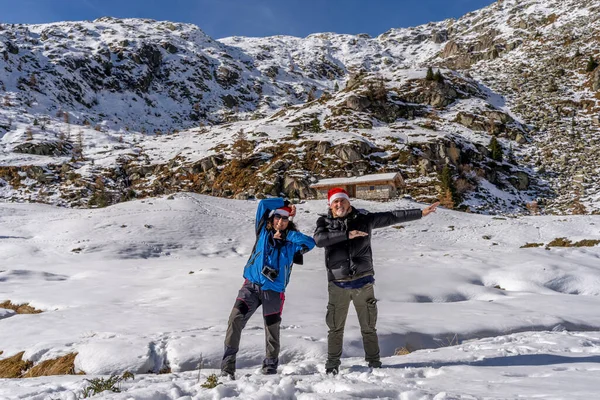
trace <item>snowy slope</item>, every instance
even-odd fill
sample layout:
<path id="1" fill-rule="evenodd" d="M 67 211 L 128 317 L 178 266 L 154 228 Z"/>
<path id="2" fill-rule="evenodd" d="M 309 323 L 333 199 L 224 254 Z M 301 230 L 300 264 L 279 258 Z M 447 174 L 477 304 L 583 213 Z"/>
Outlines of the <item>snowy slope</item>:
<path id="1" fill-rule="evenodd" d="M 97 210 L 76 210 L 29 204 L 5 204 L 0 207 L 0 302 L 27 303 L 44 311 L 40 314 L 0 313 L 0 349 L 4 358 L 25 350 L 25 358 L 36 363 L 77 351 L 75 366 L 89 376 L 53 377 L 0 381 L 0 398 L 71 398 L 82 390 L 91 376 L 129 371 L 140 375 L 123 385 L 124 393 L 106 398 L 329 398 L 334 394 L 336 398 L 497 399 L 543 396 L 559 399 L 591 399 L 596 388 L 599 319 L 597 312 L 600 283 L 597 247 L 557 248 L 519 248 L 527 243 L 547 243 L 562 236 L 574 242 L 598 237 L 596 216 L 500 218 L 441 210 L 423 220 L 375 231 L 373 238 L 379 313 L 378 330 L 385 368 L 371 372 L 364 366 L 358 321 L 351 309 L 346 328 L 342 374 L 334 378 L 323 375 L 327 333 L 324 318 L 327 294 L 322 249 L 306 254 L 304 266 L 295 266 L 283 315 L 281 366 L 277 377 L 265 377 L 255 374 L 264 354 L 264 335 L 260 315 L 253 317 L 244 332 L 238 363 L 240 377 L 209 391 L 198 386 L 196 370 L 202 356 L 201 382 L 218 368 L 228 315 L 241 281 L 242 268 L 253 244 L 253 220 L 257 202 L 229 200 L 183 193 L 174 197 L 139 200 Z M 297 205 L 299 229 L 310 234 L 318 214 L 325 211 L 324 201 L 311 201 Z M 401 200 L 385 204 L 357 201 L 354 205 L 372 210 L 421 206 Z M 400 346 L 417 350 L 407 356 L 392 356 Z M 172 374 L 143 375 L 170 367 Z"/>

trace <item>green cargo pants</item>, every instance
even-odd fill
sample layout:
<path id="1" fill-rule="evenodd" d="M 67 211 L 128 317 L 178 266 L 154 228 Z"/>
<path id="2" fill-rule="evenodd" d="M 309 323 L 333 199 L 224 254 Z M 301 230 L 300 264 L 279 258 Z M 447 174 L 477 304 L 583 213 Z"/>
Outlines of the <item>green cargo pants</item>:
<path id="1" fill-rule="evenodd" d="M 327 307 L 326 322 L 329 329 L 328 334 L 328 358 L 326 364 L 326 368 L 338 368 L 340 364 L 340 359 L 342 354 L 344 329 L 350 302 L 353 301 L 358 317 L 362 335 L 366 362 L 380 362 L 380 352 L 376 330 L 377 310 L 376 300 L 374 294 L 374 285 L 370 283 L 359 289 L 349 289 L 341 288 L 330 281 L 328 287 L 329 299 Z"/>

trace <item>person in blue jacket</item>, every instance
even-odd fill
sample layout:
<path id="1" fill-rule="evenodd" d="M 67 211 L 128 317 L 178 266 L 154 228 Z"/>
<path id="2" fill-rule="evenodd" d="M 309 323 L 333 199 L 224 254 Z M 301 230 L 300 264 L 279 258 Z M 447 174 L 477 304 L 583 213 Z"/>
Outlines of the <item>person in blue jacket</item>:
<path id="1" fill-rule="evenodd" d="M 266 356 L 263 361 L 262 370 L 263 374 L 276 374 L 280 347 L 280 329 L 281 315 L 285 298 L 284 291 L 289 282 L 294 260 L 315 246 L 314 239 L 298 231 L 291 219 L 295 214 L 295 206 L 281 198 L 262 199 L 258 206 L 255 223 L 256 235 L 256 243 L 244 269 L 243 276 L 245 280 L 239 292 L 229 318 L 224 347 L 224 353 L 221 366 L 222 376 L 228 376 L 235 380 L 236 358 L 243 328 L 258 307 L 262 305 L 266 339 Z"/>

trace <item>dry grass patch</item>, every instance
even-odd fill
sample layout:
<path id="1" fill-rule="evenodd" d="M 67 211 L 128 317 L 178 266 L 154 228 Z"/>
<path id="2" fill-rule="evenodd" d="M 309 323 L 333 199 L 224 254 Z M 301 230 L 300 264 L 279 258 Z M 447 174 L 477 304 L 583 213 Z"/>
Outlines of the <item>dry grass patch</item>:
<path id="1" fill-rule="evenodd" d="M 395 349 L 394 356 L 397 356 L 410 354 L 410 352 L 408 348 L 404 347 L 400 347 Z"/>
<path id="2" fill-rule="evenodd" d="M 21 377 L 26 370 L 30 368 L 34 364 L 30 361 L 26 361 L 22 360 L 23 353 L 25 352 L 21 352 L 8 358 L 0 360 L 0 378 L 17 378 Z"/>
<path id="3" fill-rule="evenodd" d="M 36 365 L 27 371 L 23 377 L 28 378 L 43 376 L 62 375 L 75 375 L 75 370 L 74 363 L 77 353 L 71 353 L 61 357 L 44 361 Z"/>
<path id="4" fill-rule="evenodd" d="M 526 244 L 520 247 L 521 248 L 534 248 L 543 246 L 543 243 L 526 243 Z"/>
<path id="5" fill-rule="evenodd" d="M 30 306 L 29 305 L 28 303 L 20 304 L 13 304 L 10 300 L 0 303 L 0 308 L 9 309 L 13 310 L 18 314 L 34 314 L 41 313 L 42 311 Z"/>
<path id="6" fill-rule="evenodd" d="M 549 243 L 546 247 L 572 247 L 572 243 L 569 239 L 562 237 L 564 238 L 556 238 Z"/>
<path id="7" fill-rule="evenodd" d="M 556 247 L 591 247 L 595 246 L 600 243 L 600 240 L 588 239 L 584 239 L 574 243 L 570 240 L 566 238 L 556 238 L 548 244 L 545 248 Z"/>
<path id="8" fill-rule="evenodd" d="M 574 243 L 573 247 L 592 247 L 598 245 L 600 242 L 600 240 L 585 239 L 578 242 Z"/>

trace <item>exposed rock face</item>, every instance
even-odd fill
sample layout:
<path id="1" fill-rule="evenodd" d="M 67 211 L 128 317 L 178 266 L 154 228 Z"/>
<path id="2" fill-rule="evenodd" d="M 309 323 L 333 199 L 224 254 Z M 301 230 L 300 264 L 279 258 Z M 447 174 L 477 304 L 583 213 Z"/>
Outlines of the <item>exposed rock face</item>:
<path id="1" fill-rule="evenodd" d="M 14 147 L 13 151 L 17 153 L 22 153 L 27 154 L 49 156 L 55 156 L 68 155 L 72 150 L 72 144 L 67 142 L 60 143 L 56 142 L 25 142 Z"/>
<path id="2" fill-rule="evenodd" d="M 594 91 L 596 91 L 600 90 L 600 67 L 597 67 L 594 72 L 592 78 L 592 87 Z"/>
<path id="3" fill-rule="evenodd" d="M 217 70 L 216 78 L 218 83 L 225 87 L 228 87 L 236 84 L 240 78 L 239 73 L 230 68 L 224 66 L 220 66 Z"/>
<path id="4" fill-rule="evenodd" d="M 426 104 L 435 107 L 443 107 L 447 106 L 456 100 L 459 96 L 456 90 L 449 84 L 445 82 L 441 83 L 437 82 L 428 82 L 426 81 L 422 83 L 422 90 L 415 92 L 409 93 L 405 95 L 405 100 L 411 103 Z"/>
<path id="5" fill-rule="evenodd" d="M 335 146 L 332 148 L 333 153 L 343 161 L 348 162 L 354 162 L 359 161 L 363 159 L 364 155 L 370 154 L 371 148 L 364 142 L 359 142 L 357 143 L 347 144 L 343 144 Z"/>

